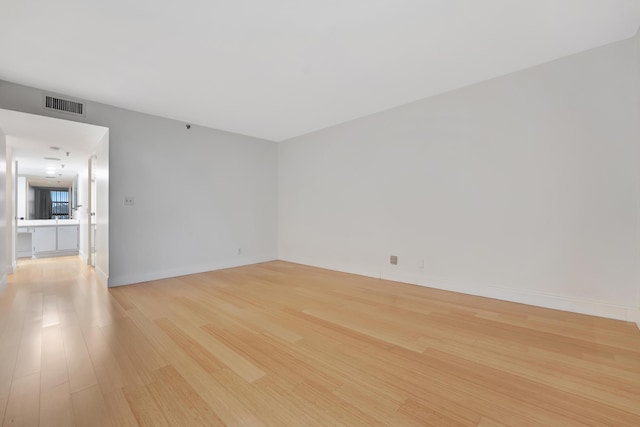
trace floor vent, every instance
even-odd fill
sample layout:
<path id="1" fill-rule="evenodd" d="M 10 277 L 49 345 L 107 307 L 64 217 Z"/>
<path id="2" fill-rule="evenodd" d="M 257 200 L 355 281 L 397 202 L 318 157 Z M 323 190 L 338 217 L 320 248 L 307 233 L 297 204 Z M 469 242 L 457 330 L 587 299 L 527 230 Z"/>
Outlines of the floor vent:
<path id="1" fill-rule="evenodd" d="M 51 110 L 59 111 L 76 115 L 85 116 L 85 107 L 83 103 L 75 101 L 52 96 L 46 95 L 44 100 L 45 108 Z"/>

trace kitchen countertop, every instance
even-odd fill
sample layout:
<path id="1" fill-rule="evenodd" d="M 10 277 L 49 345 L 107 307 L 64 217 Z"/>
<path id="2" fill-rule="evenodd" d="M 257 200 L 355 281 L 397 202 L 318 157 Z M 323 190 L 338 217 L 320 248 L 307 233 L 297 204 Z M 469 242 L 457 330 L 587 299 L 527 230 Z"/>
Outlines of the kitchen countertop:
<path id="1" fill-rule="evenodd" d="M 79 219 L 61 219 L 59 220 L 17 220 L 17 227 L 27 227 L 48 226 L 54 226 L 75 225 L 79 225 Z"/>

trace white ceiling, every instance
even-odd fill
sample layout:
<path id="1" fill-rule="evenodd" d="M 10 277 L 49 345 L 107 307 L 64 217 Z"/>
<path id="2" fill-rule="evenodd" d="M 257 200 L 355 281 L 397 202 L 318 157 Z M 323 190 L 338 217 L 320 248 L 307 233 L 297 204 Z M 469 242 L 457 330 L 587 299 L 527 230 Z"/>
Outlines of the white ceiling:
<path id="1" fill-rule="evenodd" d="M 73 96 L 225 130 L 275 140 L 281 140 L 599 46 L 633 36 L 639 25 L 640 2 L 636 0 L 272 0 L 93 1 L 81 0 L 0 0 L 0 78 Z"/>
<path id="2" fill-rule="evenodd" d="M 86 170 L 89 158 L 94 151 L 97 144 L 108 129 L 104 127 L 12 111 L 0 109 L 0 127 L 7 137 L 7 144 L 12 147 L 14 157 L 18 162 L 19 174 L 34 177 L 56 176 L 55 180 L 46 181 L 53 184 L 60 180 L 62 184 L 66 183 L 82 170 Z M 61 160 L 46 160 L 45 157 L 57 158 Z M 49 147 L 58 147 L 60 150 L 54 150 Z"/>

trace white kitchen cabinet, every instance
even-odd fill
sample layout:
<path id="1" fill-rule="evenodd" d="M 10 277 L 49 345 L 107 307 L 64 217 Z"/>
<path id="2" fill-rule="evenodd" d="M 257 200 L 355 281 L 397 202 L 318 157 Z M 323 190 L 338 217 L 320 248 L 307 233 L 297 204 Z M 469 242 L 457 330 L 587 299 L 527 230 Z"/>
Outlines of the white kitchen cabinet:
<path id="1" fill-rule="evenodd" d="M 60 251 L 78 251 L 78 226 L 57 226 L 57 250 Z"/>
<path id="2" fill-rule="evenodd" d="M 31 258 L 33 255 L 33 230 L 26 227 L 19 227 L 17 231 L 16 250 L 16 254 L 17 258 Z"/>
<path id="3" fill-rule="evenodd" d="M 44 226 L 42 227 L 34 227 L 33 239 L 34 249 L 34 253 L 37 254 L 45 252 L 49 252 L 56 251 L 57 247 L 57 226 Z"/>
<path id="4" fill-rule="evenodd" d="M 73 255 L 78 253 L 79 246 L 78 229 L 78 225 L 37 225 L 27 229 L 32 234 L 33 255 L 36 257 L 42 257 L 66 255 Z M 21 256 L 28 256 L 26 252 Z"/>

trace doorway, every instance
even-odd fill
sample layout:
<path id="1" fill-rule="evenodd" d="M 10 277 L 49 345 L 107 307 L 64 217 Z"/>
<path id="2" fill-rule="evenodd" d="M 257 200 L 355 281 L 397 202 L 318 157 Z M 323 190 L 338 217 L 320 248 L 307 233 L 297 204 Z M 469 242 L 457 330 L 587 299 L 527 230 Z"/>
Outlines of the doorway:
<path id="1" fill-rule="evenodd" d="M 14 246 L 8 261 L 16 262 L 19 256 L 29 258 L 55 257 L 72 254 L 78 256 L 94 268 L 97 278 L 106 286 L 108 282 L 109 269 L 108 242 L 108 182 L 109 128 L 9 110 L 0 109 L 0 128 L 4 131 L 7 148 L 7 173 L 10 173 L 9 163 L 17 173 L 10 187 L 7 179 L 7 192 L 18 198 L 7 218 L 6 227 L 8 235 L 6 239 L 7 245 Z M 51 204 L 50 210 L 38 208 L 38 220 L 33 213 L 35 188 L 39 188 L 39 203 Z M 16 254 L 16 242 L 32 242 L 20 251 Z M 48 196 L 56 196 L 49 202 Z"/>

